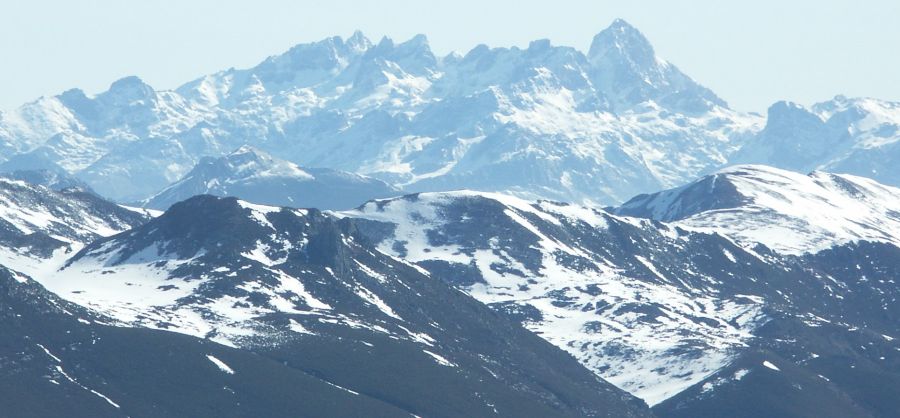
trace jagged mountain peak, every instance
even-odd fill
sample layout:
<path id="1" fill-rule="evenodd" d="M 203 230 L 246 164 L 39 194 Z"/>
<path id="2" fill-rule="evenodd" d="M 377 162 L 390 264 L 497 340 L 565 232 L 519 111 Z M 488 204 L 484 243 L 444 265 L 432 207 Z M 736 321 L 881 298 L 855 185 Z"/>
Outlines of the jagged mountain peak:
<path id="1" fill-rule="evenodd" d="M 137 99 L 151 97 L 156 94 L 155 89 L 140 78 L 136 76 L 127 76 L 114 81 L 106 92 L 101 94 L 101 96 L 112 96 Z"/>
<path id="2" fill-rule="evenodd" d="M 381 53 L 392 50 L 395 45 L 393 39 L 385 35 L 386 36 L 382 36 L 378 43 L 373 46 L 371 53 Z"/>
<path id="3" fill-rule="evenodd" d="M 111 84 L 109 89 L 114 91 L 136 89 L 136 88 L 141 89 L 149 88 L 151 89 L 153 88 L 139 77 L 134 75 L 130 75 L 121 78 L 115 81 Z"/>
<path id="4" fill-rule="evenodd" d="M 873 120 L 869 125 L 877 125 L 884 122 L 896 124 L 896 118 L 900 111 L 900 104 L 869 97 L 849 97 L 842 95 L 838 95 L 830 100 L 814 104 L 810 107 L 811 111 L 833 124 L 844 126 L 851 125 L 871 115 Z"/>
<path id="5" fill-rule="evenodd" d="M 257 159 L 266 158 L 273 158 L 269 154 L 254 146 L 249 144 L 243 144 L 223 156 L 226 158 L 238 158 L 244 156 L 251 158 Z"/>
<path id="6" fill-rule="evenodd" d="M 624 20 L 620 19 L 615 19 L 610 26 L 594 36 L 588 54 L 589 59 L 599 59 L 608 54 L 613 53 L 625 55 L 637 64 L 648 66 L 658 64 L 656 55 L 652 46 L 648 39 L 637 29 Z"/>
<path id="7" fill-rule="evenodd" d="M 346 40 L 339 36 L 335 36 L 314 42 L 297 44 L 282 54 L 271 56 L 258 65 L 250 69 L 236 71 L 236 80 L 240 86 L 242 80 L 257 77 L 266 88 L 276 92 L 286 91 L 295 88 L 305 88 L 312 87 L 327 81 L 336 76 L 354 61 L 365 54 L 373 48 L 371 42 L 358 30 Z"/>
<path id="8" fill-rule="evenodd" d="M 484 43 L 480 43 L 461 56 L 462 61 L 465 61 L 477 59 L 493 50 L 494 49 Z"/>
<path id="9" fill-rule="evenodd" d="M 683 73 L 675 66 L 657 56 L 649 40 L 638 30 L 623 20 L 617 19 L 607 28 L 594 37 L 587 56 L 592 66 L 592 79 L 595 85 L 614 99 L 614 105 L 621 111 L 651 100 L 666 107 L 688 113 L 702 113 L 716 107 L 727 108 L 727 104 L 708 89 L 700 85 Z"/>
<path id="10" fill-rule="evenodd" d="M 415 49 L 430 50 L 430 45 L 426 35 L 421 33 L 412 36 L 410 39 L 398 43 L 392 38 L 386 35 L 381 38 L 378 43 L 374 45 L 372 53 L 381 53 L 390 52 L 395 49 L 417 50 Z"/>
<path id="11" fill-rule="evenodd" d="M 427 35 L 420 33 L 413 36 L 413 37 L 399 45 L 404 45 L 411 48 L 415 47 L 416 48 L 430 48 L 430 44 Z"/>
<path id="12" fill-rule="evenodd" d="M 823 123 L 824 121 L 817 115 L 802 105 L 789 101 L 778 101 L 770 106 L 767 111 L 767 125 L 776 126 L 799 122 L 803 123 L 809 121 L 816 121 Z"/>
<path id="13" fill-rule="evenodd" d="M 365 57 L 370 60 L 386 60 L 396 63 L 402 71 L 416 75 L 428 75 L 432 72 L 436 71 L 437 59 L 431 49 L 430 45 L 426 36 L 422 34 L 418 34 L 407 40 L 400 43 L 395 43 L 391 38 L 384 36 L 377 45 L 367 50 Z"/>
<path id="14" fill-rule="evenodd" d="M 88 96 L 82 89 L 78 88 L 71 88 L 61 93 L 58 97 L 62 102 L 68 106 L 77 106 L 77 104 L 90 100 Z"/>
<path id="15" fill-rule="evenodd" d="M 366 50 L 372 47 L 372 43 L 364 34 L 361 30 L 357 30 L 349 37 L 348 37 L 345 43 L 352 49 L 359 52 Z"/>
<path id="16" fill-rule="evenodd" d="M 296 44 L 287 51 L 281 54 L 270 57 L 266 60 L 274 60 L 289 59 L 296 65 L 303 65 L 302 59 L 308 59 L 315 56 L 315 54 L 330 53 L 336 55 L 350 55 L 364 51 L 370 48 L 372 44 L 366 36 L 360 31 L 356 31 L 346 40 L 340 36 L 331 36 L 315 42 L 303 43 Z"/>
<path id="17" fill-rule="evenodd" d="M 545 38 L 543 39 L 534 40 L 529 43 L 528 50 L 534 52 L 544 51 L 549 49 L 553 46 L 550 40 Z"/>
<path id="18" fill-rule="evenodd" d="M 637 29 L 623 18 L 615 18 L 610 24 L 607 29 L 619 31 L 623 32 L 632 31 L 638 31 Z"/>

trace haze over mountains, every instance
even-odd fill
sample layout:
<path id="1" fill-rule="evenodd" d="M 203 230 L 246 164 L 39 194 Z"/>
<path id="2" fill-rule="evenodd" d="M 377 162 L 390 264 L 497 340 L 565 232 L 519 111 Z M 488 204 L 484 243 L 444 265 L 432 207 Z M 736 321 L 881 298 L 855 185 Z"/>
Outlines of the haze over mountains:
<path id="1" fill-rule="evenodd" d="M 134 76 L 115 81 L 107 92 L 91 97 L 76 89 L 0 114 L 0 148 L 7 168 L 62 168 L 91 185 L 100 194 L 121 201 L 143 201 L 184 176 L 204 157 L 221 157 L 246 144 L 303 167 L 336 169 L 374 177 L 410 192 L 464 188 L 591 204 L 618 204 L 635 195 L 673 187 L 732 163 L 760 163 L 803 172 L 817 168 L 868 176 L 893 185 L 899 179 L 888 157 L 899 136 L 897 103 L 840 97 L 807 109 L 787 102 L 773 105 L 767 118 L 730 109 L 724 101 L 658 56 L 641 32 L 619 19 L 595 37 L 587 52 L 538 40 L 525 49 L 479 46 L 464 55 L 434 56 L 424 35 L 398 44 L 387 38 L 374 43 L 358 32 L 347 39 L 336 37 L 295 47 L 252 68 L 227 70 L 194 80 L 172 91 L 157 91 Z"/>
<path id="2" fill-rule="evenodd" d="M 900 104 L 871 99 L 839 97 L 810 107 L 779 101 L 763 116 L 739 111 L 661 58 L 638 30 L 619 19 L 596 36 L 587 52 L 538 40 L 525 49 L 477 47 L 464 55 L 434 56 L 423 35 L 398 44 L 387 38 L 374 43 L 360 33 L 297 46 L 250 69 L 228 69 L 187 83 L 172 91 L 157 91 L 134 76 L 114 82 L 108 91 L 91 97 L 75 89 L 0 114 L 0 237 L 0 313 L 6 317 L 0 363 L 17 365 L 0 375 L 0 386 L 15 389 L 23 401 L 2 403 L 25 416 L 51 413 L 85 401 L 84 416 L 246 415 L 281 416 L 299 411 L 311 416 L 369 414 L 377 416 L 778 416 L 891 417 L 900 407 L 900 308 L 895 278 L 900 271 L 900 173 L 897 168 Z M 173 378 L 199 385 L 200 403 L 156 387 Z M 176 377 L 123 366 L 146 358 L 159 368 L 184 369 Z M 120 376 L 149 375 L 129 383 Z"/>
<path id="3" fill-rule="evenodd" d="M 304 169 L 285 160 L 281 160 L 248 146 L 244 146 L 227 155 L 219 158 L 205 157 L 182 179 L 141 203 L 142 206 L 163 210 L 178 202 L 196 195 L 207 194 L 222 196 L 239 196 L 250 201 L 263 204 L 299 207 L 311 207 L 327 209 L 351 209 L 362 201 L 399 195 L 400 191 L 379 180 L 355 174 L 328 169 Z"/>

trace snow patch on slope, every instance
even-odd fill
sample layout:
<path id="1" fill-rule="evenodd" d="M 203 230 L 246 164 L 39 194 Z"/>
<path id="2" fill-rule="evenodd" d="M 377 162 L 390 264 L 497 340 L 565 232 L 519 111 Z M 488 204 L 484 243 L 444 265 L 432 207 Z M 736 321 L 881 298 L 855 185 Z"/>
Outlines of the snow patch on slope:
<path id="1" fill-rule="evenodd" d="M 232 368 L 222 361 L 212 355 L 206 355 L 207 359 L 215 365 L 222 371 L 228 374 L 235 374 L 235 372 Z"/>

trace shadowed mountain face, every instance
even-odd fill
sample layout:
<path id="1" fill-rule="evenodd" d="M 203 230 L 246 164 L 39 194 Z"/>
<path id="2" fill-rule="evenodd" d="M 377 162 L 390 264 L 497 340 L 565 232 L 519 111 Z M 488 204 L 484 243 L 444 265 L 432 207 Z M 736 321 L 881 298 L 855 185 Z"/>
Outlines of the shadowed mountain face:
<path id="1" fill-rule="evenodd" d="M 205 339 L 206 344 L 231 346 L 262 357 L 411 414 L 423 416 L 650 416 L 645 404 L 595 376 L 567 354 L 503 316 L 416 267 L 376 251 L 358 231 L 353 220 L 336 218 L 318 211 L 252 205 L 232 198 L 199 196 L 174 205 L 165 214 L 129 231 L 97 240 L 39 280 L 64 299 L 96 311 L 116 326 L 166 330 Z M 240 374 L 236 365 L 221 357 L 223 361 Z"/>
<path id="2" fill-rule="evenodd" d="M 374 251 L 356 231 L 354 224 L 316 211 L 259 206 L 205 195 L 177 204 L 155 220 L 147 213 L 124 208 L 73 188 L 59 192 L 19 181 L 5 180 L 3 220 L 10 227 L 0 232 L 3 263 L 27 270 L 36 277 L 0 267 L 0 315 L 4 316 L 0 341 L 0 387 L 15 397 L 3 397 L 3 410 L 18 416 L 306 416 L 650 416 L 645 404 L 593 375 L 569 356 L 492 310 L 413 266 Z"/>
<path id="3" fill-rule="evenodd" d="M 816 323 L 794 319 L 775 319 L 757 331 L 758 341 L 754 348 L 742 353 L 727 367 L 694 386 L 656 406 L 653 411 L 661 417 L 718 417 L 722 416 L 745 417 L 772 416 L 797 417 L 890 417 L 895 415 L 898 407 L 899 384 L 897 345 L 893 338 L 870 330 L 820 322 Z"/>
<path id="4" fill-rule="evenodd" d="M 107 326 L 109 319 L 67 302 L 52 294 L 28 277 L 0 267 L 0 365 L 0 389 L 4 394 L 0 402 L 5 415 L 20 417 L 66 416 L 73 417 L 170 416 L 358 416 L 362 415 L 390 417 L 409 415 L 401 408 L 372 397 L 353 393 L 299 367 L 268 357 L 179 334 L 145 329 Z"/>

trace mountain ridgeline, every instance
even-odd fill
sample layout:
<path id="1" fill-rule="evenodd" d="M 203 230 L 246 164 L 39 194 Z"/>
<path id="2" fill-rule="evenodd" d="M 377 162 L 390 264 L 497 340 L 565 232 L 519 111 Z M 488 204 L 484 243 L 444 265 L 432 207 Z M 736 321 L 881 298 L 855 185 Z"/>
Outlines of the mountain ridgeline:
<path id="1" fill-rule="evenodd" d="M 862 178 L 821 173 L 805 176 L 762 166 L 739 166 L 676 190 L 640 197 L 610 211 L 554 202 L 530 202 L 505 195 L 470 191 L 417 194 L 373 201 L 354 210 L 335 212 L 258 205 L 231 198 L 202 195 L 174 204 L 164 214 L 124 208 L 91 195 L 6 180 L 11 194 L 2 213 L 9 226 L 3 238 L 45 233 L 60 242 L 43 251 L 25 251 L 11 239 L 0 240 L 9 270 L 5 284 L 33 288 L 10 303 L 11 315 L 26 315 L 35 321 L 8 332 L 11 350 L 3 358 L 23 366 L 8 376 L 10 384 L 28 375 L 28 385 L 16 389 L 28 403 L 51 397 L 33 411 L 56 411 L 82 398 L 88 415 L 190 413 L 207 406 L 142 386 L 159 384 L 174 376 L 156 373 L 145 381 L 121 383 L 119 365 L 135 361 L 127 356 L 150 351 L 154 364 L 185 364 L 183 371 L 224 385 L 226 394 L 209 394 L 218 406 L 241 403 L 228 411 L 282 415 L 300 401 L 308 410 L 352 416 L 354 408 L 372 408 L 373 414 L 541 416 L 650 416 L 642 399 L 663 416 L 891 416 L 900 376 L 895 275 L 900 269 L 900 249 L 891 238 L 891 218 L 897 211 L 896 190 Z M 240 399 L 268 390 L 256 367 L 310 392 L 270 391 L 256 403 Z M 759 221 L 777 227 L 788 241 L 754 241 L 745 233 Z M 183 355 L 162 357 L 158 344 L 183 346 Z M 100 336 L 107 345 L 85 347 L 82 336 Z M 63 385 L 72 397 L 42 390 L 45 385 Z M 831 223 L 812 223 L 806 204 Z M 618 215 L 629 211 L 666 222 Z M 727 214 L 743 222 L 712 222 Z M 876 391 L 860 381 L 887 389 Z M 32 325 L 45 333 L 27 332 Z"/>
<path id="2" fill-rule="evenodd" d="M 0 113 L 0 393 L 0 416 L 185 416 L 818 417 L 895 417 L 900 407 L 900 188 L 899 149 L 900 103 L 842 96 L 810 106 L 778 101 L 765 116 L 731 109 L 724 100 L 657 55 L 643 33 L 619 19 L 595 36 L 586 51 L 537 39 L 525 48 L 477 46 L 467 53 L 435 56 L 423 34 L 398 44 L 386 37 L 374 43 L 361 33 L 299 45 L 247 69 L 227 69 L 160 92 L 136 77 L 124 77 L 96 96 L 74 89 Z"/>
<path id="3" fill-rule="evenodd" d="M 251 68 L 220 71 L 186 83 L 173 90 L 157 91 L 135 76 L 115 81 L 107 91 L 90 97 L 77 88 L 0 113 L 0 170 L 45 169 L 74 175 L 102 195 L 124 203 L 156 198 L 159 207 L 174 203 L 175 188 L 201 189 L 205 186 L 183 181 L 210 169 L 210 162 L 246 145 L 305 169 L 329 169 L 370 177 L 407 192 L 467 189 L 596 205 L 620 204 L 634 195 L 674 187 L 728 165 L 752 163 L 805 172 L 816 169 L 860 175 L 899 185 L 900 173 L 891 162 L 900 133 L 900 104 L 875 99 L 838 97 L 808 108 L 789 102 L 774 103 L 766 117 L 729 108 L 725 101 L 656 54 L 648 39 L 628 23 L 618 19 L 594 37 L 587 51 L 537 40 L 525 48 L 492 48 L 481 44 L 464 55 L 435 56 L 423 34 L 398 44 L 387 37 L 374 44 L 359 31 L 348 38 L 334 37 L 298 45 Z M 373 182 L 328 170 L 316 177 L 340 177 L 323 183 Z M 255 185 L 264 188 L 284 184 L 284 178 L 266 178 Z M 353 206 L 384 190 L 384 185 L 374 183 L 372 192 L 362 194 Z"/>
<path id="4" fill-rule="evenodd" d="M 346 39 L 336 37 L 296 46 L 249 69 L 229 69 L 193 80 L 171 91 L 157 91 L 135 76 L 115 81 L 106 92 L 91 96 L 75 89 L 0 113 L 0 161 L 0 169 L 62 169 L 86 182 L 100 194 L 124 203 L 147 200 L 186 176 L 206 157 L 220 158 L 245 145 L 306 168 L 328 168 L 373 177 L 407 191 L 436 191 L 462 188 L 510 193 L 525 197 L 608 204 L 622 201 L 638 193 L 672 187 L 724 162 L 764 123 L 761 117 L 728 109 L 724 101 L 657 55 L 647 39 L 628 23 L 618 20 L 595 37 L 587 52 L 539 40 L 524 48 L 491 48 L 482 44 L 464 55 L 434 56 L 424 35 L 399 44 L 387 38 L 374 44 L 359 32 Z"/>
<path id="5" fill-rule="evenodd" d="M 205 195 L 174 204 L 166 213 L 126 231 L 93 241 L 68 258 L 40 258 L 48 267 L 36 272 L 43 287 L 21 272 L 9 271 L 5 282 L 17 293 L 21 283 L 32 289 L 10 302 L 9 315 L 27 315 L 33 321 L 4 335 L 5 360 L 24 365 L 4 375 L 6 387 L 27 375 L 29 384 L 16 389 L 24 398 L 6 401 L 23 416 L 36 416 L 73 407 L 82 416 L 148 415 L 152 416 L 205 414 L 207 410 L 227 416 L 358 415 L 368 408 L 376 416 L 651 416 L 645 403 L 597 377 L 561 350 L 444 282 L 430 278 L 426 271 L 376 251 L 357 231 L 353 221 L 310 210 L 271 207 Z M 127 366 L 135 362 L 159 369 L 152 372 Z M 59 394 L 42 389 L 58 385 L 64 389 Z M 186 393 L 209 400 L 193 402 Z M 55 193 L 46 188 L 35 188 L 37 193 Z M 173 387 L 165 383 L 169 379 L 180 379 Z"/>

